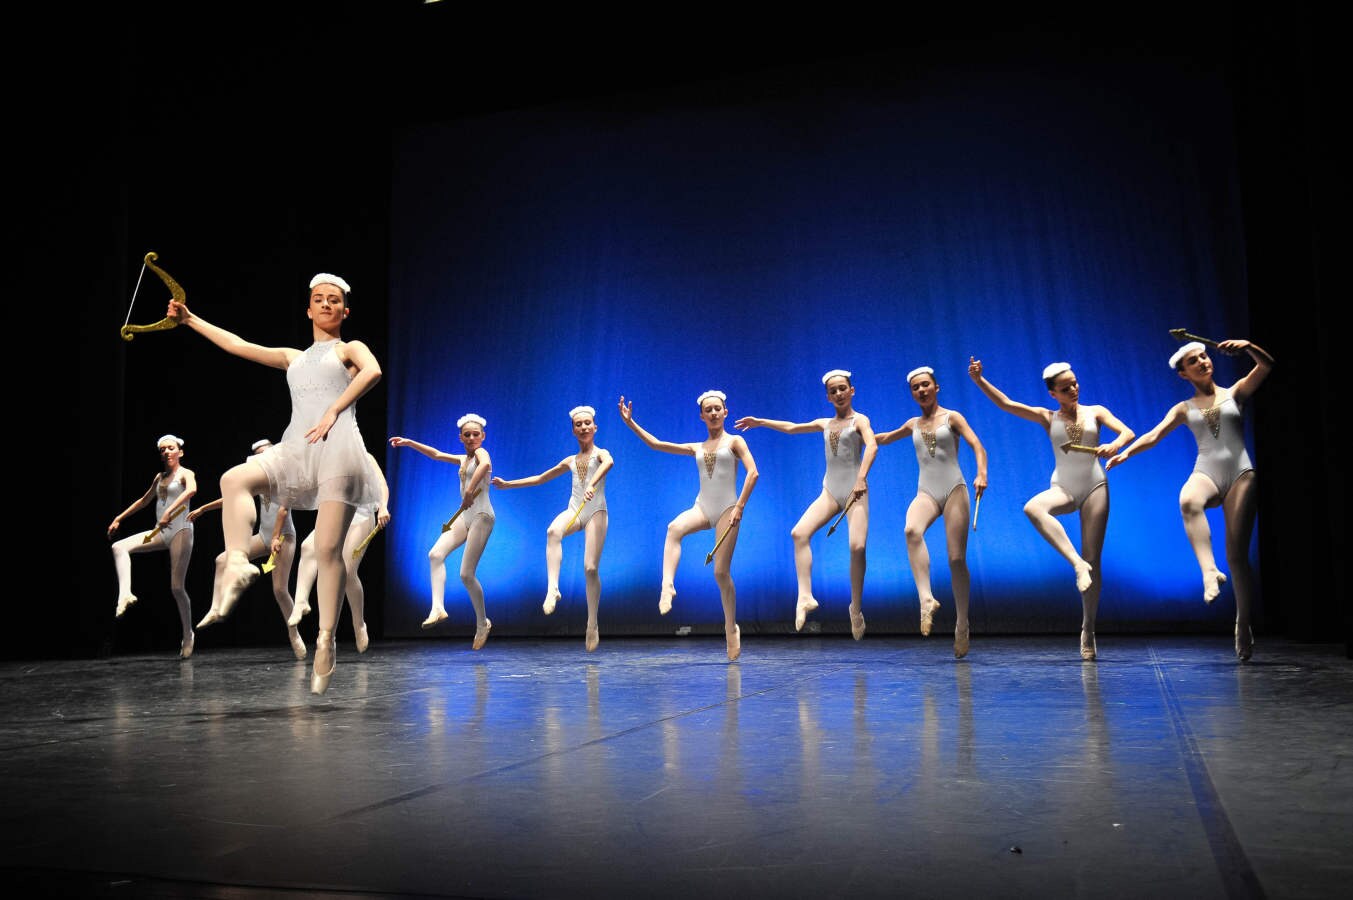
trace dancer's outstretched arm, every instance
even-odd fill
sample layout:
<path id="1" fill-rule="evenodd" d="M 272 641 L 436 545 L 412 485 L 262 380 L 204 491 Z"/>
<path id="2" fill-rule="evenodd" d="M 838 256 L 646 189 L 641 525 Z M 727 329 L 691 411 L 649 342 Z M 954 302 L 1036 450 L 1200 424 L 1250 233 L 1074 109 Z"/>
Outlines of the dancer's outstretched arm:
<path id="1" fill-rule="evenodd" d="M 392 447 L 409 447 L 430 458 L 439 461 L 461 464 L 466 458 L 464 454 L 456 454 L 443 452 L 434 447 L 406 438 L 397 436 L 389 438 L 389 442 Z"/>
<path id="2" fill-rule="evenodd" d="M 1049 427 L 1052 419 L 1052 411 L 1045 408 L 1034 407 L 1012 400 L 1003 392 L 988 381 L 984 376 L 982 362 L 970 357 L 969 375 L 987 397 L 1001 409 L 1019 417 Z"/>
<path id="3" fill-rule="evenodd" d="M 1164 418 L 1153 428 L 1139 437 L 1123 450 L 1110 458 L 1105 464 L 1105 469 L 1111 469 L 1137 454 L 1153 447 L 1166 435 L 1185 422 L 1187 415 L 1187 401 L 1182 401 L 1171 408 Z"/>
<path id="4" fill-rule="evenodd" d="M 161 476 L 157 475 L 152 481 L 151 485 L 145 494 L 114 518 L 108 527 L 107 532 L 109 538 L 119 530 L 122 520 L 149 504 L 154 496 Z"/>
<path id="5" fill-rule="evenodd" d="M 246 341 L 233 333 L 210 323 L 198 316 L 192 314 L 184 303 L 170 300 L 167 315 L 205 337 L 214 344 L 232 355 L 275 368 L 286 369 L 295 358 L 300 355 L 300 351 L 283 347 L 266 347 Z"/>
<path id="6" fill-rule="evenodd" d="M 897 428 L 886 432 L 881 432 L 876 435 L 876 443 L 881 447 L 911 436 L 914 430 L 917 419 L 914 417 Z"/>
<path id="7" fill-rule="evenodd" d="M 623 421 L 644 443 L 652 449 L 677 455 L 695 456 L 694 444 L 680 444 L 659 440 L 633 421 L 632 412 L 633 401 L 626 405 L 625 398 L 621 396 L 619 402 L 619 410 Z"/>
<path id="8" fill-rule="evenodd" d="M 505 489 L 534 486 L 550 481 L 569 470 L 571 457 L 566 457 L 554 466 L 536 475 L 515 479 L 505 479 L 495 476 L 491 483 L 495 488 Z"/>
<path id="9" fill-rule="evenodd" d="M 223 505 L 223 498 L 218 498 L 190 511 L 187 516 L 189 522 L 194 522 L 203 515 L 209 512 L 214 512 L 220 510 Z"/>
<path id="10" fill-rule="evenodd" d="M 767 419 L 751 416 L 746 416 L 737 420 L 734 427 L 739 431 L 743 431 L 758 427 L 766 427 L 787 434 L 800 434 L 818 432 L 824 430 L 828 419 L 820 418 L 804 423 L 793 423 L 788 421 Z"/>

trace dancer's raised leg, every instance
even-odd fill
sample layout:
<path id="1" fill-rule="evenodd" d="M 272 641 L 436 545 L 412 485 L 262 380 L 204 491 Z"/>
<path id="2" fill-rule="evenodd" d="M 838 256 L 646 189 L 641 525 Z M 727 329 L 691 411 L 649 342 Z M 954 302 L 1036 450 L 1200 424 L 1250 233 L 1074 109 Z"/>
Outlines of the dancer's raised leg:
<path id="1" fill-rule="evenodd" d="M 1063 527 L 1055 517 L 1075 511 L 1075 501 L 1060 487 L 1051 487 L 1030 499 L 1024 506 L 1024 512 L 1039 533 L 1071 564 L 1076 575 L 1077 589 L 1082 593 L 1090 587 L 1092 564 L 1077 553 Z"/>
<path id="2" fill-rule="evenodd" d="M 697 509 L 692 508 L 682 512 L 668 524 L 664 546 L 662 580 L 659 605 L 660 614 L 665 615 L 670 611 L 676 592 L 674 586 L 674 576 L 681 557 L 681 541 L 688 535 L 712 527 L 705 515 Z"/>
<path id="3" fill-rule="evenodd" d="M 812 594 L 812 552 L 810 544 L 812 536 L 840 512 L 840 505 L 824 490 L 803 513 L 791 531 L 797 582 L 797 594 L 795 618 L 795 631 L 802 630 L 808 613 L 818 608 L 819 604 Z"/>
<path id="4" fill-rule="evenodd" d="M 940 605 L 933 595 L 930 576 L 930 557 L 925 541 L 925 532 L 941 514 L 941 507 L 927 494 L 919 493 L 909 505 L 905 523 L 905 536 L 909 561 L 917 590 L 920 610 L 920 633 L 929 636 L 932 626 L 934 613 Z"/>
<path id="5" fill-rule="evenodd" d="M 547 590 L 542 606 L 546 615 L 552 614 L 560 597 L 559 585 L 559 575 L 563 556 L 562 539 L 569 533 L 566 529 L 573 517 L 573 512 L 566 509 L 558 514 L 547 529 L 546 538 Z M 576 524 L 573 530 L 577 530 Z"/>
<path id="6" fill-rule="evenodd" d="M 1212 546 L 1212 537 L 1205 510 L 1220 503 L 1217 487 L 1211 479 L 1199 472 L 1193 472 L 1181 489 L 1179 501 L 1185 530 L 1202 572 L 1204 601 L 1210 604 L 1215 600 L 1227 578 L 1217 567 Z"/>

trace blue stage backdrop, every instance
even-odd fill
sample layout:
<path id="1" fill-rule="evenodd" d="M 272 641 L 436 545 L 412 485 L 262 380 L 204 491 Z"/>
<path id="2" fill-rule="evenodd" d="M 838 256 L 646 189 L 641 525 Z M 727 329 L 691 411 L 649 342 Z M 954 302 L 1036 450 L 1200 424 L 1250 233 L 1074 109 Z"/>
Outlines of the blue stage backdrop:
<path id="1" fill-rule="evenodd" d="M 949 72 L 806 89 L 717 91 L 513 112 L 408 131 L 395 144 L 388 431 L 460 452 L 454 420 L 469 410 L 484 415 L 495 475 L 534 475 L 575 450 L 566 411 L 580 403 L 598 409 L 599 441 L 617 460 L 606 486 L 611 525 L 601 565 L 603 631 L 669 633 L 684 625 L 715 631 L 721 621 L 717 587 L 703 560 L 715 537 L 710 531 L 686 539 L 672 614 L 656 614 L 665 526 L 697 493 L 695 461 L 649 450 L 623 426 L 615 407 L 620 394 L 634 401 L 635 419 L 662 440 L 703 440 L 695 397 L 709 387 L 726 391 L 730 413 L 803 421 L 830 414 L 819 375 L 836 366 L 854 371 L 857 409 L 888 430 L 916 413 L 902 377 L 918 364 L 936 368 L 943 404 L 966 414 L 990 453 L 990 484 L 969 549 L 976 631 L 1076 631 L 1081 609 L 1070 569 L 1025 520 L 1022 503 L 1048 485 L 1053 451 L 1042 428 L 998 411 L 967 378 L 969 355 L 983 359 L 989 379 L 1018 401 L 1053 406 L 1039 375 L 1051 360 L 1074 365 L 1086 403 L 1102 403 L 1141 434 L 1189 391 L 1167 366 L 1173 326 L 1219 337 L 1245 335 L 1245 265 L 1229 101 L 1220 76 L 1166 63 L 1095 61 L 1047 75 L 1032 69 Z M 1193 467 L 1194 441 L 1185 429 L 1113 473 L 1100 629 L 1226 627 L 1235 610 L 1230 591 L 1210 610 L 1177 511 L 1177 491 Z M 796 591 L 789 529 L 821 488 L 823 439 L 756 430 L 745 435 L 761 472 L 733 560 L 740 623 L 747 633 L 791 630 Z M 478 571 L 496 633 L 580 633 L 585 616 L 581 536 L 566 539 L 559 612 L 545 618 L 544 528 L 567 503 L 568 479 L 491 495 L 498 520 Z M 387 452 L 393 498 L 387 619 L 390 634 L 415 634 L 430 602 L 427 552 L 457 501 L 456 468 L 405 450 Z M 872 475 L 866 614 L 873 630 L 915 631 L 918 604 L 905 553 L 903 517 L 916 488 L 917 466 L 909 440 L 882 449 Z M 844 529 L 815 537 L 813 586 L 824 630 L 847 629 L 848 548 Z M 928 535 L 942 629 L 953 627 L 942 523 Z M 448 562 L 447 604 L 453 631 L 474 626 L 455 553 Z M 1245 371 L 1242 362 L 1220 362 L 1223 382 Z M 965 444 L 961 462 L 970 483 L 975 465 Z M 1061 519 L 1079 546 L 1079 518 Z"/>

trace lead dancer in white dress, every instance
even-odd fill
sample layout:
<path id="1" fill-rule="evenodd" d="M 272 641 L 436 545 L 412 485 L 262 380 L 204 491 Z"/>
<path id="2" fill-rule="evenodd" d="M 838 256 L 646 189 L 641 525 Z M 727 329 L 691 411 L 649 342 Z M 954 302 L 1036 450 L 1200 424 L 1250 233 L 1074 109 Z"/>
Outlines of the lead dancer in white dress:
<path id="1" fill-rule="evenodd" d="M 933 595 L 930 576 L 930 559 L 923 535 L 939 516 L 943 516 L 956 614 L 953 655 L 962 659 L 969 650 L 970 574 L 965 560 L 970 508 L 966 482 L 958 465 L 959 438 L 968 441 L 978 462 L 973 491 L 979 500 L 987 485 L 987 455 L 975 432 L 960 413 L 938 406 L 937 397 L 940 389 L 931 366 L 921 366 L 907 374 L 908 387 L 923 412 L 895 430 L 877 435 L 880 446 L 911 435 L 919 469 L 917 494 L 907 509 L 905 529 L 908 556 L 920 603 L 920 631 L 925 636 L 930 634 L 934 613 L 940 605 Z"/>
<path id="2" fill-rule="evenodd" d="M 1105 407 L 1079 404 L 1079 383 L 1068 362 L 1050 363 L 1043 371 L 1043 380 L 1051 397 L 1058 401 L 1058 409 L 1037 408 L 1012 400 L 984 378 L 982 362 L 970 359 L 969 376 L 998 407 L 1021 418 L 1038 423 L 1046 429 L 1053 448 L 1055 467 L 1049 488 L 1032 497 L 1023 509 L 1038 532 L 1072 565 L 1084 608 L 1079 652 L 1083 660 L 1092 661 L 1098 656 L 1094 632 L 1101 586 L 1100 561 L 1109 512 L 1108 484 L 1098 459 L 1111 457 L 1134 438 L 1134 433 Z M 1081 553 L 1077 553 L 1061 524 L 1054 517 L 1080 511 L 1082 539 Z M 1118 435 L 1111 443 L 1097 444 L 1100 427 L 1107 427 Z M 1063 451 L 1062 446 L 1067 443 L 1095 448 L 1093 452 Z"/>
<path id="3" fill-rule="evenodd" d="M 740 631 L 736 622 L 736 590 L 731 574 L 731 559 L 735 548 L 743 511 L 758 478 L 756 465 L 744 438 L 725 433 L 724 424 L 727 415 L 726 398 L 724 392 L 713 390 L 701 394 L 697 401 L 710 437 L 702 442 L 680 444 L 659 440 L 642 428 L 632 417 L 632 403 L 626 404 L 623 395 L 618 402 L 622 421 L 650 448 L 663 452 L 694 457 L 697 463 L 700 488 L 694 507 L 681 513 L 669 523 L 664 548 L 662 584 L 659 605 L 660 615 L 669 613 L 675 595 L 674 576 L 681 554 L 681 542 L 684 536 L 715 527 L 717 549 L 714 553 L 715 578 L 719 587 L 724 616 L 728 660 L 735 661 L 740 655 Z M 740 459 L 745 469 L 744 485 L 739 495 L 736 490 L 736 465 Z"/>
<path id="4" fill-rule="evenodd" d="M 248 550 L 254 527 L 254 494 L 265 493 L 287 509 L 317 509 L 315 532 L 320 612 L 311 683 L 312 693 L 326 692 L 336 664 L 334 632 L 346 577 L 341 545 L 356 508 L 376 502 L 375 488 L 366 474 L 366 451 L 355 415 L 355 404 L 381 377 L 380 365 L 364 343 L 341 341 L 341 325 L 349 314 L 347 282 L 326 272 L 311 279 L 307 316 L 311 320 L 314 343 L 306 350 L 255 345 L 192 314 L 182 302 L 170 301 L 168 315 L 233 355 L 286 371 L 292 406 L 291 420 L 279 444 L 227 471 L 221 478 L 222 520 L 227 556 L 217 608 L 221 617 L 228 615 L 241 592 L 260 574 L 249 561 Z"/>
<path id="5" fill-rule="evenodd" d="M 289 581 L 296 550 L 296 531 L 290 510 L 277 504 L 267 494 L 257 496 L 259 507 L 257 532 L 252 536 L 248 552 L 251 561 L 272 553 L 277 564 L 270 575 L 273 593 L 283 619 L 287 622 L 288 638 L 296 659 L 303 660 L 307 653 L 305 645 L 294 625 L 288 621 L 293 612 L 294 602 L 289 589 Z M 213 602 L 218 604 L 222 594 L 221 583 L 228 555 L 224 551 L 216 557 Z M 221 509 L 224 502 L 219 498 L 189 513 L 189 519 L 194 522 L 205 513 Z M 219 608 L 214 605 L 197 625 L 199 630 L 221 621 Z M 261 439 L 251 446 L 253 454 L 262 453 L 272 446 L 271 440 Z"/>
<path id="6" fill-rule="evenodd" d="M 380 497 L 378 505 L 360 508 L 355 512 L 343 544 L 343 558 L 346 569 L 345 594 L 350 612 L 356 647 L 359 653 L 365 653 L 369 646 L 369 636 L 364 616 L 364 589 L 358 570 L 366 551 L 365 544 L 374 527 L 384 528 L 390 520 L 388 484 L 374 456 L 367 454 L 370 477 L 377 481 Z M 288 622 L 295 627 L 310 612 L 309 597 L 316 581 L 318 570 L 314 552 L 315 536 L 313 531 L 300 545 L 295 605 Z"/>
<path id="7" fill-rule="evenodd" d="M 1160 423 L 1106 463 L 1108 469 L 1151 447 L 1180 424 L 1187 424 L 1197 441 L 1198 453 L 1194 470 L 1181 489 L 1179 501 L 1185 529 L 1202 572 L 1205 602 L 1211 604 L 1228 578 L 1216 566 L 1205 509 L 1221 505 L 1225 524 L 1225 546 L 1236 600 L 1235 653 L 1241 661 L 1250 659 L 1253 648 L 1251 625 L 1253 576 L 1249 560 L 1249 545 L 1257 509 L 1256 475 L 1244 444 L 1242 409 L 1270 372 L 1274 359 L 1264 350 L 1246 340 L 1229 340 L 1218 343 L 1218 350 L 1230 356 L 1246 351 L 1256 365 L 1228 389 L 1215 385 L 1214 368 L 1203 343 L 1185 343 L 1168 361 L 1178 375 L 1194 388 L 1194 396 L 1173 406 Z"/>
<path id="8" fill-rule="evenodd" d="M 185 587 L 186 573 L 190 562 L 194 539 L 194 528 L 186 512 L 197 489 L 194 472 L 180 465 L 183 454 L 183 439 L 168 433 L 158 440 L 157 449 L 164 464 L 164 471 L 157 475 L 146 493 L 112 520 L 107 530 L 110 539 L 117 533 L 123 519 L 155 500 L 158 534 L 148 540 L 149 529 L 113 543 L 112 549 L 119 586 L 115 617 L 120 618 L 138 599 L 131 591 L 131 554 L 169 549 L 171 564 L 171 591 L 177 605 L 182 627 L 180 658 L 187 659 L 193 654 L 195 639 L 191 618 L 191 603 Z"/>
<path id="9" fill-rule="evenodd" d="M 591 653 L 599 644 L 598 612 L 601 589 L 599 562 L 607 533 L 608 517 L 604 486 L 605 476 L 613 466 L 613 459 L 606 450 L 595 446 L 596 412 L 591 406 L 577 406 L 569 412 L 573 433 L 578 443 L 578 452 L 538 475 L 510 480 L 494 477 L 491 482 L 495 488 L 512 488 L 534 486 L 551 480 L 566 472 L 571 472 L 571 494 L 566 508 L 558 514 L 547 529 L 547 592 L 542 606 L 546 615 L 552 614 L 560 597 L 558 583 L 562 557 L 562 538 L 577 531 L 585 531 L 584 566 L 586 589 L 587 621 L 585 631 L 585 649 Z"/>
<path id="10" fill-rule="evenodd" d="M 826 467 L 821 492 L 803 513 L 791 531 L 798 588 L 795 619 L 795 631 L 802 630 L 808 613 L 819 607 L 811 588 L 812 562 L 811 537 L 836 515 L 847 508 L 851 595 L 849 610 L 852 635 L 857 640 L 863 639 L 866 627 L 862 609 L 869 516 L 867 477 L 877 452 L 877 443 L 868 417 L 853 410 L 854 389 L 851 372 L 835 369 L 821 376 L 828 402 L 834 406 L 834 415 L 800 423 L 749 417 L 740 418 L 734 425 L 739 431 L 762 426 L 787 434 L 823 433 Z"/>
<path id="11" fill-rule="evenodd" d="M 485 646 L 492 624 L 486 615 L 485 596 L 475 571 L 495 524 L 495 516 L 488 494 L 492 468 L 490 456 L 484 447 L 486 419 L 471 412 L 457 421 L 460 438 L 466 450 L 466 454 L 452 454 L 404 437 L 391 437 L 390 444 L 395 447 L 409 447 L 435 460 L 458 463 L 461 503 L 451 528 L 441 534 L 428 554 L 432 591 L 431 610 L 421 626 L 426 630 L 449 618 L 444 603 L 446 572 L 445 561 L 447 556 L 460 546 L 465 545 L 459 573 L 476 615 L 476 630 L 471 649 L 478 651 Z"/>

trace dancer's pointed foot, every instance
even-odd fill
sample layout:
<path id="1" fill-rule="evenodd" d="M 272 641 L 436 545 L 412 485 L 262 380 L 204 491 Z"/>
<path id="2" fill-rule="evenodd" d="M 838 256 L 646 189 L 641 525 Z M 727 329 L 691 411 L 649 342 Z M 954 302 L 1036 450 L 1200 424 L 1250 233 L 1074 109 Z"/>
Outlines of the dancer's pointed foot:
<path id="1" fill-rule="evenodd" d="M 222 621 L 222 617 L 218 613 L 217 608 L 211 608 L 195 626 L 199 630 L 208 627 Z"/>
<path id="2" fill-rule="evenodd" d="M 961 659 L 965 657 L 969 651 L 970 641 L 969 627 L 966 625 L 956 628 L 954 635 L 954 655 L 956 659 Z"/>
<path id="3" fill-rule="evenodd" d="M 795 631 L 801 631 L 806 621 L 807 614 L 817 609 L 819 604 L 812 595 L 799 595 L 796 603 L 795 626 Z"/>
<path id="4" fill-rule="evenodd" d="M 924 636 L 928 636 L 932 631 L 934 613 L 939 609 L 940 603 L 932 598 L 920 600 L 920 633 Z"/>
<path id="5" fill-rule="evenodd" d="M 862 640 L 865 634 L 866 628 L 866 623 L 861 609 L 857 609 L 853 607 L 848 607 L 852 637 L 857 641 Z"/>
<path id="6" fill-rule="evenodd" d="M 138 598 L 132 594 L 128 594 L 121 597 L 118 602 L 116 608 L 115 618 L 121 618 L 129 608 L 136 603 Z"/>
<path id="7" fill-rule="evenodd" d="M 1091 588 L 1093 582 L 1091 565 L 1083 560 L 1074 566 L 1077 588 L 1078 592 L 1083 593 L 1087 591 Z"/>
<path id="8" fill-rule="evenodd" d="M 425 630 L 435 626 L 448 618 L 448 614 L 443 607 L 433 607 L 426 618 L 421 624 L 421 628 Z"/>
<path id="9" fill-rule="evenodd" d="M 1083 629 L 1081 633 L 1080 642 L 1080 654 L 1083 661 L 1095 661 L 1097 658 L 1097 647 L 1095 637 L 1093 632 L 1088 632 Z"/>
<path id="10" fill-rule="evenodd" d="M 1235 630 L 1235 648 L 1236 656 L 1242 661 L 1248 661 L 1252 655 L 1254 642 L 1251 627 L 1237 624 Z"/>
<path id="11" fill-rule="evenodd" d="M 548 590 L 542 605 L 543 610 L 545 615 L 551 615 L 555 610 L 557 603 L 561 596 L 560 591 L 556 588 L 552 588 Z"/>
<path id="12" fill-rule="evenodd" d="M 484 647 L 487 641 L 492 625 L 491 621 L 486 617 L 482 624 L 477 626 L 474 638 L 472 644 L 472 650 L 478 651 Z"/>
<path id="13" fill-rule="evenodd" d="M 295 627 L 289 627 L 288 630 L 289 641 L 296 659 L 303 660 L 307 657 L 307 649 L 303 640 Z"/>
<path id="14" fill-rule="evenodd" d="M 333 632 L 320 629 L 316 640 L 311 685 L 311 694 L 323 695 L 328 689 L 331 677 L 336 667 L 336 640 Z"/>
<path id="15" fill-rule="evenodd" d="M 596 650 L 599 643 L 599 631 L 597 626 L 588 626 L 585 632 L 585 650 L 590 653 Z"/>
<path id="16" fill-rule="evenodd" d="M 727 652 L 727 657 L 730 662 L 738 660 L 741 651 L 740 640 L 740 628 L 735 625 L 734 630 L 730 633 L 726 632 Z"/>
<path id="17" fill-rule="evenodd" d="M 660 615 L 665 615 L 669 613 L 672 607 L 672 601 L 676 594 L 673 584 L 667 584 L 662 587 L 658 606 Z"/>
<path id="18" fill-rule="evenodd" d="M 355 633 L 355 642 L 356 648 L 359 653 L 365 653 L 369 647 L 369 636 L 366 623 L 364 622 L 354 629 Z"/>
<path id="19" fill-rule="evenodd" d="M 1206 604 L 1211 604 L 1219 595 L 1221 591 L 1221 586 L 1227 582 L 1227 575 L 1215 569 L 1203 576 L 1204 588 L 1203 598 Z"/>
<path id="20" fill-rule="evenodd" d="M 195 648 L 195 633 L 189 633 L 181 642 L 179 657 L 181 659 L 189 659 L 192 655 Z"/>
<path id="21" fill-rule="evenodd" d="M 311 612 L 311 608 L 307 601 L 300 601 L 293 604 L 293 609 L 287 621 L 288 626 L 293 627 L 298 626 L 304 616 Z"/>
<path id="22" fill-rule="evenodd" d="M 250 562 L 247 555 L 242 551 L 236 550 L 228 552 L 226 564 L 221 580 L 221 595 L 217 614 L 221 620 L 227 617 L 242 594 L 260 574 L 259 569 Z"/>

